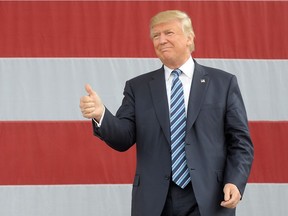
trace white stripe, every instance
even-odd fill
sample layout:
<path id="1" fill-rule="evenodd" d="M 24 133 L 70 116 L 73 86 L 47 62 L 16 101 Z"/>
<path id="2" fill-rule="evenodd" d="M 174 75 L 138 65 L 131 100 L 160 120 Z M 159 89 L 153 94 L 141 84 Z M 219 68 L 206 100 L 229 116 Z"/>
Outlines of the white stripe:
<path id="1" fill-rule="evenodd" d="M 1 206 L 0 211 L 0 215 L 7 216 L 84 216 L 90 216 L 94 215 L 101 216 L 126 216 L 130 215 L 131 201 L 131 185 L 89 185 L 33 186 L 0 186 L 0 200 Z M 281 216 L 287 216 L 288 208 L 287 202 L 288 198 L 288 184 L 248 184 L 244 194 L 243 199 L 240 203 L 237 209 L 237 216 L 270 216 L 274 215 Z"/>
<path id="2" fill-rule="evenodd" d="M 249 120 L 288 120 L 288 99 L 287 101 L 288 87 L 287 83 L 288 77 L 287 69 L 288 67 L 288 60 L 249 60 L 237 59 L 239 60 L 231 59 L 199 59 L 199 63 L 224 70 L 236 75 L 247 111 Z"/>
<path id="3" fill-rule="evenodd" d="M 177 165 L 178 167 L 179 162 L 185 157 L 185 151 L 183 151 L 178 157 L 176 161 L 172 164 L 172 170 L 174 170 Z M 178 147 L 177 152 L 173 152 L 172 156 L 172 160 L 174 160 L 175 156 L 180 152 L 178 151 L 182 149 L 180 147 L 179 149 Z M 177 169 L 179 170 L 173 174 L 176 175 L 177 175 L 181 166 Z M 185 161 L 182 163 L 183 164 Z"/>
<path id="4" fill-rule="evenodd" d="M 288 184 L 273 184 L 248 184 L 246 189 L 244 193 L 243 200 L 239 203 L 239 207 L 237 209 L 237 216 L 287 216 L 288 210 L 287 199 L 288 201 Z"/>
<path id="5" fill-rule="evenodd" d="M 126 80 L 149 71 L 160 68 L 162 64 L 158 59 L 154 58 L 0 58 L 0 96 L 1 100 L 0 113 L 0 120 L 83 120 L 79 107 L 79 98 L 85 94 L 84 85 L 89 82 L 98 93 L 106 105 L 114 114 L 121 103 L 124 85 Z M 223 69 L 237 76 L 240 87 L 248 113 L 249 120 L 288 120 L 288 100 L 286 99 L 288 94 L 288 84 L 287 86 L 288 75 L 287 71 L 288 65 L 288 60 L 270 60 L 198 59 L 198 62 L 206 65 Z"/>
<path id="6" fill-rule="evenodd" d="M 130 215 L 131 201 L 131 185 L 63 185 L 61 186 L 4 186 L 0 187 L 0 201 L 1 205 L 0 212 L 0 216 L 126 216 Z"/>

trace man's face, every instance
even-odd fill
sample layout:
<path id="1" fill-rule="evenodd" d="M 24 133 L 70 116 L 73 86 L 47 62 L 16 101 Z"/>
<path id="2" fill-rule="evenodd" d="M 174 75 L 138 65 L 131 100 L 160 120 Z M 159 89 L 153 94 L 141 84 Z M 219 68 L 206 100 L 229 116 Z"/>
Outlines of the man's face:
<path id="1" fill-rule="evenodd" d="M 184 34 L 181 24 L 178 20 L 174 20 L 156 25 L 152 28 L 152 39 L 154 47 L 156 54 L 165 65 L 171 68 L 180 67 L 188 59 L 191 54 L 189 47 L 193 43 L 193 39 L 192 35 L 188 36 Z"/>

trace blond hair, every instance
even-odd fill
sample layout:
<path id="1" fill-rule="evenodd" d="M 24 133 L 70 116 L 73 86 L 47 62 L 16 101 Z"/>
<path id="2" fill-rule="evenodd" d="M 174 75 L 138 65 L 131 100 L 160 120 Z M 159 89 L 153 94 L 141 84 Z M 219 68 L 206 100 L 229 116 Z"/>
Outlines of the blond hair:
<path id="1" fill-rule="evenodd" d="M 185 12 L 177 10 L 166 10 L 168 11 L 164 11 L 160 12 L 151 18 L 150 23 L 150 36 L 152 39 L 152 28 L 156 25 L 174 20 L 179 20 L 182 26 L 182 29 L 185 35 L 188 36 L 191 34 L 192 34 L 193 40 L 195 37 L 195 36 L 192 25 L 192 22 L 190 18 Z M 195 49 L 194 40 L 190 47 L 190 51 L 193 52 Z"/>

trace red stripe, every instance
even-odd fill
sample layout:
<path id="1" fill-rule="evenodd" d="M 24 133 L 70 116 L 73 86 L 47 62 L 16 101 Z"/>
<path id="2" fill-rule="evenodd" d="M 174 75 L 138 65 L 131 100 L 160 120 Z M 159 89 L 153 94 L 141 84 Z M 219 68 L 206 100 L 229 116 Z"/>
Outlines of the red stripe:
<path id="1" fill-rule="evenodd" d="M 0 185 L 22 185 L 29 184 L 34 185 L 41 184 L 82 184 L 131 183 L 135 172 L 135 148 L 123 153 L 116 152 L 108 147 L 97 138 L 92 135 L 91 123 L 86 121 L 50 122 L 30 122 L 0 122 Z M 288 164 L 288 142 L 288 121 L 286 122 L 250 122 L 251 132 L 255 147 L 255 160 L 250 178 L 250 182 L 261 183 L 288 183 L 288 173 L 284 171 Z"/>
<path id="2" fill-rule="evenodd" d="M 257 183 L 288 183 L 288 174 L 287 170 L 288 162 L 288 121 L 268 122 L 250 122 L 250 128 L 252 139 L 254 143 L 255 156 L 255 160 L 252 168 L 252 172 L 250 178 L 250 182 Z"/>
<path id="3" fill-rule="evenodd" d="M 196 34 L 196 48 L 195 57 L 214 58 L 229 58 L 288 59 L 288 12 L 288 1 L 270 1 L 190 1 L 126 1 L 122 2 L 116 1 L 36 1 L 10 1 L 0 3 L 0 57 L 155 57 L 152 45 L 149 36 L 148 24 L 151 16 L 162 10 L 171 9 L 178 9 L 186 11 L 191 15 Z"/>
<path id="4" fill-rule="evenodd" d="M 133 150 L 123 153 L 116 152 L 105 145 L 97 138 L 92 135 L 91 122 L 70 122 L 0 122 L 0 162 L 0 185 L 23 185 L 30 184 L 34 185 L 41 184 L 77 184 L 108 183 L 130 183 L 134 174 L 135 165 L 134 154 Z"/>

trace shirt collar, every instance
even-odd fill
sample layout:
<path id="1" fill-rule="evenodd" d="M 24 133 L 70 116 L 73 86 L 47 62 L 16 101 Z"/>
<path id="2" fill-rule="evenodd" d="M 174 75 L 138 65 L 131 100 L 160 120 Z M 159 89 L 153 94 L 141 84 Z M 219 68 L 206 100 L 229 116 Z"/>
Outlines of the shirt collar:
<path id="1" fill-rule="evenodd" d="M 183 73 L 184 74 L 189 78 L 192 79 L 195 65 L 193 60 L 191 56 L 190 56 L 188 60 L 181 66 L 179 68 Z M 174 69 L 172 69 L 164 65 L 165 79 L 166 81 L 169 80 L 171 73 Z"/>

